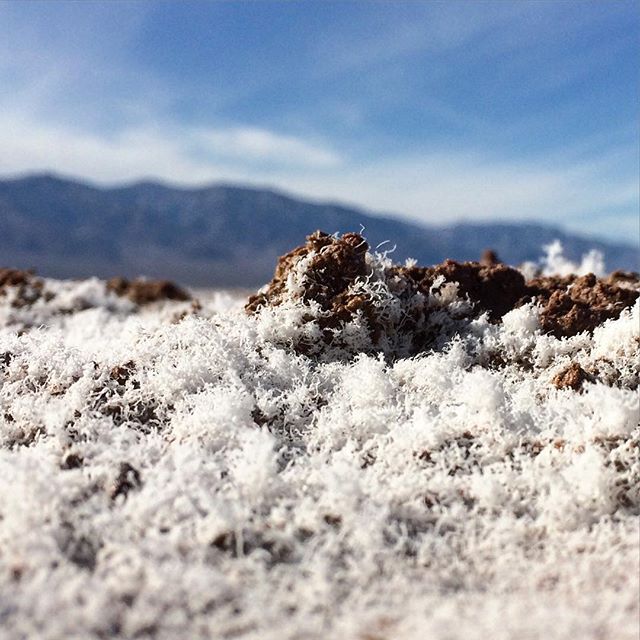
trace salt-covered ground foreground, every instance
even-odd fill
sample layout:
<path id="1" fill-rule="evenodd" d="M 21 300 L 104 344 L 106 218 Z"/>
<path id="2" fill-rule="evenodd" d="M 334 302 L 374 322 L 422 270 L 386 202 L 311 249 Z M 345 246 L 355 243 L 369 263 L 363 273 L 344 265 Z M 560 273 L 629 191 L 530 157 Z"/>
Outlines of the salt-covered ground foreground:
<path id="1" fill-rule="evenodd" d="M 501 317 L 490 304 L 484 313 L 444 276 L 433 274 L 419 286 L 414 271 L 393 270 L 388 259 L 358 250 L 367 274 L 345 272 L 345 291 L 331 293 L 315 260 L 324 250 L 324 240 L 289 259 L 280 282 L 244 312 L 245 297 L 218 292 L 194 292 L 199 302 L 176 300 L 150 301 L 121 282 L 107 288 L 103 281 L 60 282 L 7 273 L 0 297 L 0 637 L 7 639 L 129 638 L 358 639 L 638 639 L 639 616 L 640 431 L 638 427 L 639 302 L 592 329 L 559 338 L 565 329 L 550 329 L 539 299 L 519 303 Z M 548 260 L 546 271 L 593 270 L 593 261 L 572 268 L 556 252 Z M 638 288 L 632 278 L 620 286 Z"/>

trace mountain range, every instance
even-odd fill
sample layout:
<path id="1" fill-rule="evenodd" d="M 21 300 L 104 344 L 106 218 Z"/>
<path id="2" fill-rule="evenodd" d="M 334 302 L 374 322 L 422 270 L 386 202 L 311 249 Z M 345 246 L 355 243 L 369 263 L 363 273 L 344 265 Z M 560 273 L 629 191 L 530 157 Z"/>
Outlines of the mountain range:
<path id="1" fill-rule="evenodd" d="M 493 248 L 503 261 L 513 264 L 540 258 L 544 245 L 560 239 L 568 257 L 575 260 L 592 248 L 602 250 L 607 267 L 638 270 L 638 246 L 607 243 L 569 234 L 553 226 L 529 223 L 462 223 L 428 227 L 332 203 L 311 203 L 271 190 L 219 184 L 198 188 L 179 188 L 149 181 L 115 188 L 103 188 L 49 174 L 39 174 L 20 178 L 0 180 L 0 265 L 35 269 L 42 275 L 67 278 L 121 275 L 171 278 L 188 285 L 249 287 L 264 283 L 271 277 L 277 257 L 303 242 L 305 236 L 318 228 L 331 233 L 363 230 L 372 248 L 387 241 L 379 250 L 396 248 L 392 255 L 399 262 L 410 256 L 425 265 L 448 259 L 478 259 L 484 248 Z"/>

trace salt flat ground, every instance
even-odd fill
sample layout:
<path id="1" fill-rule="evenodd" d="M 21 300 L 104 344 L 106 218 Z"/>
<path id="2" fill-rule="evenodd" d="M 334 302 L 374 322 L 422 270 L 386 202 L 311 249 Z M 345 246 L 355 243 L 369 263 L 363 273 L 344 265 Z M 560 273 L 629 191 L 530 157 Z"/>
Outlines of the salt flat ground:
<path id="1" fill-rule="evenodd" d="M 535 304 L 510 311 L 498 325 L 481 315 L 444 332 L 433 348 L 413 357 L 390 358 L 377 353 L 304 355 L 292 348 L 306 310 L 294 303 L 247 317 L 242 295 L 196 291 L 200 303 L 166 301 L 140 307 L 107 291 L 102 281 L 46 282 L 50 295 L 16 307 L 13 289 L 0 296 L 0 635 L 6 639 L 126 638 L 361 639 L 638 639 L 639 587 L 640 438 L 637 389 L 640 305 L 588 333 L 560 339 L 541 333 Z M 558 387 L 552 380 L 572 362 L 599 373 L 579 390 Z M 357 321 L 345 329 L 347 342 L 362 340 Z M 456 304 L 455 294 L 441 302 L 440 321 Z"/>

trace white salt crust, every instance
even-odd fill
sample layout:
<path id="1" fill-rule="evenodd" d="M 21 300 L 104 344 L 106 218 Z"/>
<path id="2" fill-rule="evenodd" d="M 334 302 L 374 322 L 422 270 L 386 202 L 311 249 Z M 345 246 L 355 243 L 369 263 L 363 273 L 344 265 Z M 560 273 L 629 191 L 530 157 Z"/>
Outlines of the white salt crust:
<path id="1" fill-rule="evenodd" d="M 444 337 L 432 350 L 411 359 L 327 352 L 311 360 L 288 347 L 303 332 L 313 336 L 315 323 L 302 324 L 305 308 L 293 301 L 254 317 L 244 315 L 242 298 L 221 292 L 199 293 L 203 309 L 194 315 L 188 303 L 161 303 L 142 309 L 107 292 L 102 281 L 49 282 L 45 286 L 57 296 L 22 309 L 11 308 L 11 294 L 0 299 L 0 636 L 5 639 L 131 638 L 356 639 L 638 639 L 639 589 L 640 436 L 638 402 L 640 304 L 589 334 L 561 340 L 540 334 L 535 306 L 510 311 L 500 325 L 451 318 L 469 306 L 450 291 L 437 303 Z M 599 374 L 579 392 L 554 387 L 552 378 L 573 362 Z M 359 318 L 342 331 L 354 351 L 372 346 Z M 122 463 L 134 468 L 122 487 Z"/>

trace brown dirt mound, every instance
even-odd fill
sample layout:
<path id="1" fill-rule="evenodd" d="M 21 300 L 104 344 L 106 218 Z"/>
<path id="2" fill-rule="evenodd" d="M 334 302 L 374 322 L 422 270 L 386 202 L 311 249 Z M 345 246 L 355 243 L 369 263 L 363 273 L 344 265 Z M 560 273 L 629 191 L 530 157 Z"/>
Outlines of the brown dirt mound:
<path id="1" fill-rule="evenodd" d="M 567 368 L 562 371 L 555 376 L 552 381 L 556 388 L 561 389 L 571 389 L 575 391 L 580 390 L 584 382 L 591 380 L 593 380 L 593 376 L 584 370 L 579 364 L 574 362 L 570 364 Z"/>
<path id="2" fill-rule="evenodd" d="M 169 300 L 186 301 L 191 299 L 190 295 L 185 291 L 172 282 L 165 280 L 151 280 L 137 279 L 132 281 L 119 277 L 114 277 L 107 281 L 107 289 L 122 297 L 126 297 L 138 305 L 143 305 L 163 300 Z"/>
<path id="3" fill-rule="evenodd" d="M 401 300 L 408 300 L 416 294 L 428 295 L 438 278 L 444 278 L 444 283 L 457 283 L 459 294 L 472 302 L 475 315 L 486 311 L 491 322 L 498 323 L 506 312 L 534 300 L 541 306 L 541 326 L 543 331 L 559 337 L 572 336 L 584 331 L 590 332 L 606 320 L 619 317 L 623 309 L 632 305 L 640 294 L 640 281 L 637 275 L 616 272 L 606 279 L 598 279 L 594 275 L 561 277 L 538 277 L 527 282 L 520 272 L 499 262 L 495 253 L 487 251 L 480 262 L 458 262 L 449 260 L 431 267 L 413 267 L 393 266 L 386 270 L 385 281 L 391 292 Z M 354 292 L 353 285 L 369 277 L 371 269 L 366 261 L 367 243 L 359 234 L 349 233 L 339 238 L 318 231 L 307 237 L 307 242 L 279 259 L 273 280 L 263 291 L 250 297 L 245 308 L 248 314 L 259 313 L 261 308 L 278 306 L 288 299 L 298 299 L 304 302 L 315 301 L 325 313 L 316 319 L 324 330 L 336 329 L 360 312 L 367 320 L 374 344 L 385 331 L 394 330 L 419 333 L 420 317 L 426 310 L 411 307 L 400 326 L 389 327 L 374 301 L 360 292 Z M 296 269 L 303 269 L 305 277 L 302 291 L 291 292 L 289 288 L 289 278 Z M 425 340 L 416 335 L 415 350 L 419 351 Z M 327 343 L 332 339 L 330 333 L 325 332 Z"/>
<path id="4" fill-rule="evenodd" d="M 567 337 L 586 331 L 590 332 L 606 320 L 618 318 L 622 310 L 632 305 L 639 296 L 638 290 L 616 285 L 617 280 L 612 278 L 598 279 L 593 273 L 584 276 L 552 277 L 542 277 L 533 279 L 528 283 L 529 295 L 537 300 L 542 305 L 541 324 L 544 331 L 559 337 Z"/>
<path id="5" fill-rule="evenodd" d="M 0 268 L 0 297 L 7 295 L 8 288 L 15 289 L 15 294 L 11 302 L 11 306 L 15 308 L 21 308 L 30 306 L 40 299 L 44 297 L 47 302 L 55 296 L 52 292 L 44 292 L 44 283 L 40 278 L 36 277 L 33 271 L 8 268 Z"/>
<path id="6" fill-rule="evenodd" d="M 495 251 L 491 249 L 485 249 L 482 254 L 480 261 L 480 265 L 481 264 L 485 266 L 489 266 L 498 264 L 502 262 Z"/>
<path id="7" fill-rule="evenodd" d="M 522 298 L 527 295 L 525 280 L 520 272 L 500 263 L 493 263 L 485 264 L 473 262 L 460 263 L 452 260 L 447 260 L 441 264 L 422 270 L 427 279 L 432 281 L 439 276 L 443 276 L 446 282 L 457 282 L 459 286 L 459 293 L 473 302 L 478 310 L 487 311 L 492 322 L 497 322 L 506 313 L 515 307 Z"/>
<path id="8" fill-rule="evenodd" d="M 154 280 L 136 279 L 132 281 L 119 277 L 115 277 L 107 281 L 106 285 L 107 289 L 120 296 L 127 297 L 139 306 L 163 300 L 187 301 L 191 299 L 189 294 L 172 282 L 165 280 Z M 5 296 L 10 289 L 15 292 L 10 305 L 15 308 L 19 308 L 31 305 L 38 300 L 44 298 L 46 302 L 54 298 L 54 293 L 45 290 L 45 284 L 43 280 L 35 275 L 33 271 L 8 268 L 0 268 L 0 297 Z"/>
<path id="9" fill-rule="evenodd" d="M 287 284 L 288 276 L 301 259 L 312 256 L 305 270 L 309 284 L 299 296 L 305 302 L 312 300 L 318 302 L 323 310 L 333 311 L 341 320 L 347 320 L 357 311 L 368 307 L 368 301 L 361 295 L 351 295 L 348 290 L 358 277 L 366 277 L 370 271 L 364 258 L 369 246 L 359 234 L 349 233 L 339 238 L 318 231 L 308 237 L 305 245 L 297 248 L 279 259 L 274 277 L 266 291 L 250 297 L 246 307 L 247 312 L 254 313 L 262 306 L 276 306 L 282 303 L 287 296 Z M 457 282 L 461 293 L 476 303 L 481 310 L 489 312 L 492 319 L 498 319 L 515 306 L 516 302 L 527 294 L 524 277 L 516 270 L 495 261 L 488 264 L 469 262 L 462 263 L 449 260 L 432 267 L 392 267 L 389 274 L 397 293 L 419 293 L 427 294 L 437 278 L 442 275 L 446 282 Z"/>
<path id="10" fill-rule="evenodd" d="M 339 240 L 319 230 L 307 237 L 306 245 L 299 247 L 279 258 L 274 277 L 266 292 L 257 294 L 250 297 L 246 307 L 248 312 L 253 313 L 263 306 L 274 306 L 282 303 L 287 295 L 287 280 L 290 273 L 300 260 L 314 254 L 305 270 L 310 274 L 308 287 L 301 293 L 301 299 L 306 302 L 312 300 L 319 303 L 323 309 L 338 312 L 342 302 L 339 298 L 358 276 L 366 276 L 368 269 L 364 258 L 369 246 L 362 237 L 353 233 L 344 234 Z"/>
<path id="11" fill-rule="evenodd" d="M 34 277 L 34 273 L 31 271 L 8 268 L 0 268 L 0 289 L 3 289 L 8 286 L 17 286 L 30 283 Z"/>

